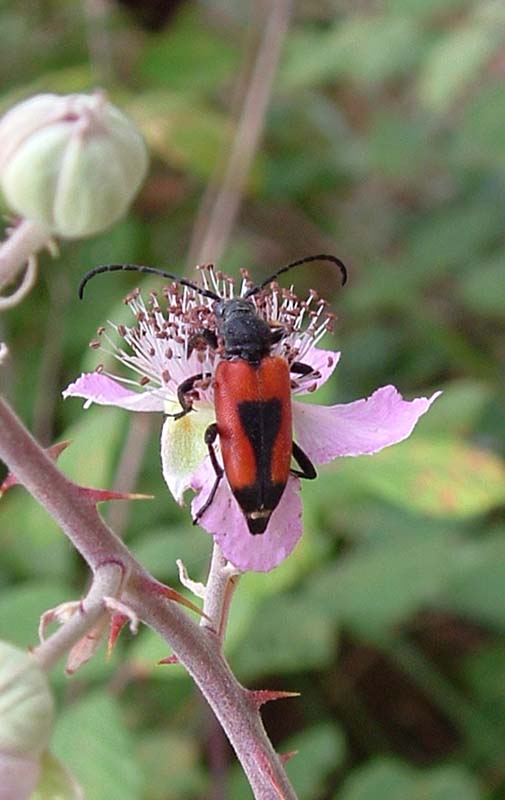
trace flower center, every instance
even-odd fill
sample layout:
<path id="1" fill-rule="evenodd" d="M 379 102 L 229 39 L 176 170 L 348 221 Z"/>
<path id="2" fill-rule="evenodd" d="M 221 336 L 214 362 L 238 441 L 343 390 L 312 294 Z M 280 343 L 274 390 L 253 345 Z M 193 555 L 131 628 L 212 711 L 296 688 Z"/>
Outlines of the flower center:
<path id="1" fill-rule="evenodd" d="M 138 388 L 160 394 L 166 401 L 173 402 L 177 399 L 177 389 L 184 380 L 198 374 L 203 375 L 203 381 L 196 385 L 196 401 L 212 402 L 212 377 L 218 361 L 223 356 L 225 344 L 220 335 L 219 325 L 213 310 L 215 301 L 203 296 L 192 288 L 173 283 L 163 288 L 161 301 L 157 292 L 151 292 L 146 306 L 138 288 L 129 293 L 124 300 L 135 318 L 132 325 L 109 323 L 116 335 L 113 339 L 104 325 L 97 330 L 98 338 L 90 343 L 91 347 L 106 354 L 109 362 L 114 359 L 126 367 L 130 377 L 119 376 L 110 372 L 103 364 L 96 368 L 114 379 Z M 267 322 L 273 333 L 272 355 L 281 355 L 291 364 L 296 361 L 301 362 L 328 331 L 333 329 L 334 315 L 328 311 L 327 303 L 312 290 L 303 302 L 294 293 L 292 288 L 284 289 L 275 283 L 250 297 L 258 317 Z M 239 294 L 235 295 L 234 281 L 209 265 L 200 268 L 202 287 L 213 292 L 225 301 L 244 296 L 253 285 L 248 272 L 243 269 Z M 292 383 L 294 389 L 308 386 L 315 379 L 313 375 L 294 375 Z M 118 335 L 123 343 L 117 344 Z M 280 328 L 283 335 L 276 335 Z"/>

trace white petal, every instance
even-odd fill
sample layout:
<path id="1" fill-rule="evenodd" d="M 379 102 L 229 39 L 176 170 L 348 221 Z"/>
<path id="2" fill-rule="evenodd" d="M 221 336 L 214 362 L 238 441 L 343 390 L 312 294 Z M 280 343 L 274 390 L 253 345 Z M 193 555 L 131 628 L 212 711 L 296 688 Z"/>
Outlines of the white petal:
<path id="1" fill-rule="evenodd" d="M 183 495 L 185 491 L 191 484 L 191 477 L 208 454 L 208 448 L 204 440 L 205 432 L 209 424 L 215 421 L 215 412 L 211 406 L 200 406 L 177 421 L 167 416 L 163 425 L 161 437 L 161 456 L 163 476 L 171 493 L 179 504 L 183 505 Z"/>

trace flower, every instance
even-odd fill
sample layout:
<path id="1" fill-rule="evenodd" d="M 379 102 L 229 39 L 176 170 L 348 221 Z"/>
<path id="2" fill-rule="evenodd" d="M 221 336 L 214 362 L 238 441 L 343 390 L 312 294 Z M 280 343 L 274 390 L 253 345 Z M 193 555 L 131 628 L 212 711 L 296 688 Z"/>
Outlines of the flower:
<path id="1" fill-rule="evenodd" d="M 83 374 L 63 392 L 65 397 L 76 396 L 85 398 L 87 407 L 91 402 L 139 411 L 158 411 L 170 415 L 181 411 L 176 390 L 184 380 L 201 373 L 205 378 L 196 383 L 192 399 L 194 411 L 178 419 L 166 416 L 161 435 L 161 457 L 164 478 L 175 499 L 182 505 L 184 492 L 190 488 L 197 493 L 192 504 L 193 517 L 197 516 L 214 488 L 215 474 L 203 436 L 208 425 L 215 421 L 213 398 L 213 374 L 223 354 L 222 346 L 215 349 L 208 347 L 209 334 L 216 333 L 216 320 L 213 310 L 214 303 L 190 288 L 173 284 L 163 290 L 163 309 L 157 294 L 152 292 L 147 306 L 137 289 L 125 299 L 136 320 L 131 326 L 110 324 L 125 345 L 120 347 L 103 326 L 91 346 L 107 353 L 130 371 L 130 378 L 112 374 L 101 365 L 94 373 Z M 408 437 L 420 418 L 439 394 L 406 402 L 393 386 L 384 386 L 365 399 L 346 404 L 323 406 L 292 401 L 294 439 L 315 465 L 327 463 L 338 457 L 371 454 Z M 240 570 L 269 571 L 285 559 L 294 548 L 302 532 L 299 478 L 290 475 L 285 489 L 264 533 L 252 535 L 225 476 L 220 481 L 212 503 L 197 521 L 214 537 L 225 557 Z M 251 297 L 257 312 L 273 328 L 282 327 L 284 334 L 278 343 L 272 346 L 272 355 L 280 355 L 290 363 L 296 361 L 310 365 L 313 371 L 306 375 L 291 374 L 292 397 L 313 392 L 331 376 L 341 354 L 317 347 L 324 334 L 332 327 L 333 315 L 327 311 L 327 304 L 312 291 L 306 301 L 300 301 L 291 290 L 284 290 L 274 284 Z M 233 282 L 211 267 L 202 269 L 203 286 L 224 298 L 233 297 Z M 253 285 L 244 270 L 240 297 Z M 218 436 L 217 453 L 220 458 Z"/>
<path id="2" fill-rule="evenodd" d="M 146 147 L 134 124 L 118 109 L 107 101 L 102 91 L 91 95 L 77 94 L 63 96 L 52 94 L 37 95 L 13 107 L 0 121 L 0 184 L 8 204 L 17 213 L 39 225 L 49 233 L 68 238 L 90 236 L 109 227 L 124 214 L 145 176 L 148 161 Z"/>

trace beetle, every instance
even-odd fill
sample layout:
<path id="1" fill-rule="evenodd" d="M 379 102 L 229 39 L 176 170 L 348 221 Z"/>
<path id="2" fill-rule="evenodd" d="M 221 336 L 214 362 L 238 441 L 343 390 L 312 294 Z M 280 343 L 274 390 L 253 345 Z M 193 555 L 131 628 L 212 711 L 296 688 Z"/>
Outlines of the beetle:
<path id="1" fill-rule="evenodd" d="M 347 269 L 340 259 L 332 255 L 322 254 L 298 259 L 282 267 L 260 283 L 251 287 L 240 297 L 224 298 L 212 290 L 157 268 L 130 264 L 108 264 L 92 269 L 84 275 L 77 290 L 82 300 L 85 285 L 95 275 L 109 271 L 128 270 L 159 275 L 191 289 L 203 296 L 216 301 L 213 310 L 217 333 L 206 329 L 190 339 L 189 353 L 199 338 L 215 351 L 219 347 L 220 359 L 213 374 L 213 384 L 216 421 L 209 425 L 204 436 L 215 475 L 215 481 L 209 495 L 193 521 L 195 525 L 211 505 L 224 474 L 243 513 L 250 533 L 256 535 L 264 533 L 273 512 L 279 503 L 291 474 L 303 479 L 315 479 L 317 474 L 312 462 L 293 439 L 291 404 L 291 374 L 318 376 L 308 364 L 295 361 L 289 364 L 283 356 L 271 354 L 273 346 L 282 340 L 285 333 L 282 327 L 272 328 L 258 313 L 251 298 L 282 274 L 300 265 L 319 260 L 332 262 L 340 268 L 343 286 L 347 278 Z M 195 385 L 210 376 L 200 372 L 184 380 L 176 392 L 182 410 L 171 416 L 178 420 L 192 411 Z M 219 436 L 223 466 L 216 456 L 215 445 Z M 299 468 L 291 468 L 292 458 Z"/>

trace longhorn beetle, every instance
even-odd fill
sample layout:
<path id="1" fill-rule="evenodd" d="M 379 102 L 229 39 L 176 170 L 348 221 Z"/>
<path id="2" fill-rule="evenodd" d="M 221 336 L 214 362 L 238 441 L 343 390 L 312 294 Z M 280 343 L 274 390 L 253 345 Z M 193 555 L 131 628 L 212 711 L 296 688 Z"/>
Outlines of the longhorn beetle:
<path id="1" fill-rule="evenodd" d="M 226 299 L 210 289 L 155 267 L 126 264 L 110 264 L 97 267 L 86 273 L 79 284 L 78 293 L 82 300 L 85 285 L 95 275 L 111 271 L 127 270 L 155 274 L 169 279 L 215 301 L 213 309 L 217 332 L 205 330 L 191 338 L 202 339 L 214 350 L 220 345 L 220 359 L 214 372 L 213 383 L 216 421 L 208 426 L 204 437 L 216 478 L 212 490 L 194 520 L 195 525 L 211 504 L 224 473 L 242 511 L 251 534 L 265 533 L 272 513 L 280 502 L 290 474 L 307 479 L 315 479 L 316 471 L 309 458 L 293 440 L 290 373 L 309 376 L 314 370 L 309 365 L 295 361 L 290 364 L 280 355 L 271 355 L 272 348 L 286 334 L 282 327 L 272 329 L 258 313 L 251 299 L 280 275 L 297 266 L 318 260 L 332 262 L 338 266 L 342 275 L 342 285 L 346 283 L 347 273 L 344 263 L 335 256 L 322 254 L 299 259 L 284 266 L 260 283 L 249 288 L 242 297 Z M 192 410 L 192 393 L 196 383 L 210 376 L 199 372 L 179 384 L 177 395 L 182 409 L 172 417 L 180 419 Z M 219 463 L 214 446 L 219 435 L 223 466 Z M 296 461 L 299 469 L 291 468 L 291 458 Z"/>

